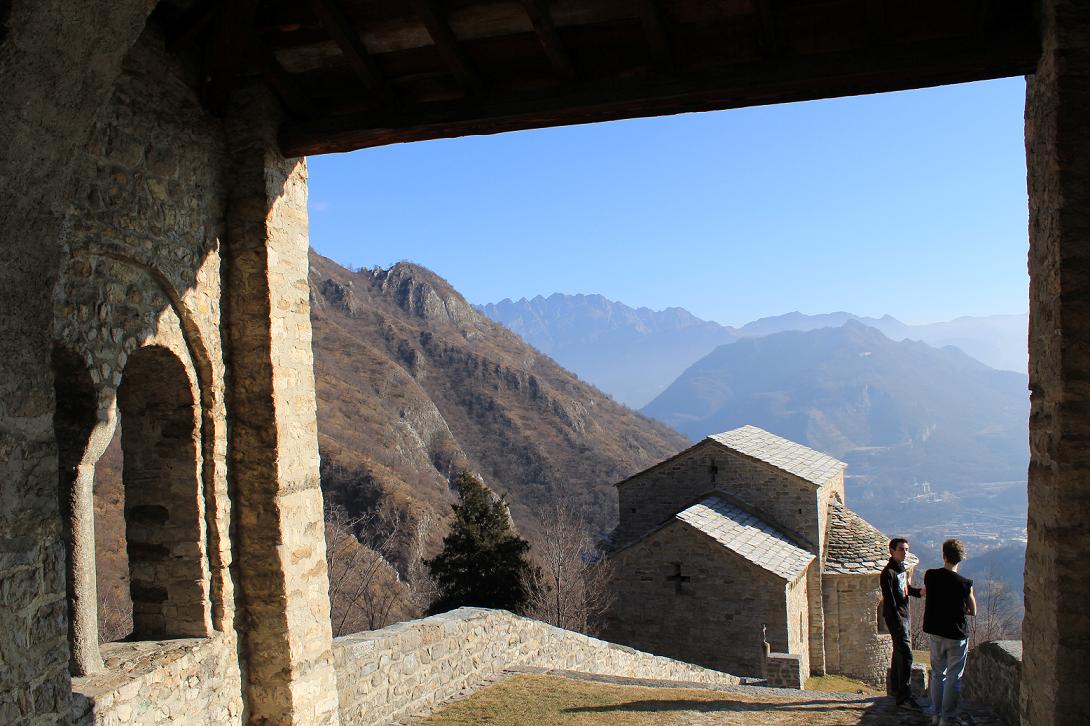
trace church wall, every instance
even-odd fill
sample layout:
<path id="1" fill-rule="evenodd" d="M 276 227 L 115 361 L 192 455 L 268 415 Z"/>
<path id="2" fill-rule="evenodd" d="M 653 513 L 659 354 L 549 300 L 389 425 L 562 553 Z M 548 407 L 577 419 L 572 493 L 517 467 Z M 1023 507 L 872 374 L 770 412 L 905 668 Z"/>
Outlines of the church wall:
<path id="1" fill-rule="evenodd" d="M 139 34 L 151 6 L 144 0 L 87 0 L 78 4 L 59 0 L 9 0 L 0 6 L 0 177 L 0 483 L 0 724 L 62 723 L 67 713 L 70 689 L 63 544 L 58 496 L 58 454 L 53 428 L 55 401 L 50 362 L 52 343 L 52 288 L 57 278 L 65 211 L 73 198 L 73 178 L 80 149 L 86 144 L 92 121 L 108 97 L 127 50 Z"/>
<path id="2" fill-rule="evenodd" d="M 729 552 L 706 536 L 681 523 L 673 523 L 610 558 L 614 568 L 612 585 L 615 601 L 609 612 L 602 638 L 642 650 L 738 675 L 760 676 L 762 668 L 762 625 L 767 626 L 767 638 L 773 651 L 787 652 L 792 645 L 789 633 L 786 582 L 771 573 Z M 680 594 L 675 580 L 666 579 L 676 574 L 680 562 L 681 575 L 691 578 L 681 584 Z M 804 577 L 794 596 L 804 601 L 806 589 Z"/>
<path id="3" fill-rule="evenodd" d="M 55 341 L 85 361 L 98 394 L 98 419 L 83 460 L 90 470 L 112 436 L 117 419 L 117 393 L 131 357 L 150 345 L 168 351 L 184 369 L 197 417 L 192 435 L 197 484 L 187 492 L 160 490 L 161 505 L 172 497 L 190 496 L 183 506 L 197 516 L 193 540 L 176 544 L 169 556 L 190 558 L 197 562 L 205 614 L 197 602 L 175 617 L 192 621 L 188 632 L 218 633 L 193 668 L 215 662 L 217 694 L 208 703 L 232 704 L 233 720 L 241 719 L 242 685 L 235 631 L 235 587 L 230 573 L 232 549 L 228 534 L 232 517 L 227 487 L 224 358 L 221 343 L 221 254 L 230 171 L 223 123 L 207 114 L 198 101 L 196 71 L 165 51 L 163 38 L 149 28 L 129 53 L 108 104 L 100 111 L 79 160 L 73 204 L 68 215 L 64 257 L 54 295 Z M 93 695 L 119 678 L 106 661 L 72 684 L 88 717 L 109 723 L 112 705 L 96 705 Z M 146 718 L 157 712 L 156 698 L 176 698 L 175 688 L 156 688 L 140 694 Z M 163 672 L 153 668 L 140 678 L 166 684 L 179 664 L 162 662 Z M 74 589 L 95 588 L 94 579 L 72 582 Z M 97 635 L 84 630 L 75 639 L 82 642 Z M 93 556 L 93 541 L 89 553 L 84 546 L 75 556 Z M 134 675 L 125 692 L 136 688 Z"/>
<path id="4" fill-rule="evenodd" d="M 816 554 L 824 528 L 819 528 L 818 511 L 819 493 L 813 485 L 770 467 L 731 453 L 713 442 L 698 446 L 659 467 L 640 475 L 618 487 L 620 525 L 617 533 L 620 543 L 635 538 L 665 521 L 683 507 L 712 490 L 721 490 L 761 515 L 769 523 L 800 538 Z"/>
<path id="5" fill-rule="evenodd" d="M 812 666 L 812 659 L 810 649 L 810 627 L 811 615 L 810 610 L 809 579 L 808 575 L 809 571 L 814 565 L 793 582 L 788 584 L 786 588 L 786 599 L 789 653 L 800 655 L 800 667 L 803 674 L 809 674 Z"/>
<path id="6" fill-rule="evenodd" d="M 878 629 L 878 608 L 881 598 L 879 574 L 855 575 L 841 575 L 825 573 L 823 585 L 823 596 L 826 621 L 825 636 L 826 665 L 828 672 L 845 675 L 879 686 L 884 684 L 892 653 L 892 642 L 888 634 L 880 633 Z"/>

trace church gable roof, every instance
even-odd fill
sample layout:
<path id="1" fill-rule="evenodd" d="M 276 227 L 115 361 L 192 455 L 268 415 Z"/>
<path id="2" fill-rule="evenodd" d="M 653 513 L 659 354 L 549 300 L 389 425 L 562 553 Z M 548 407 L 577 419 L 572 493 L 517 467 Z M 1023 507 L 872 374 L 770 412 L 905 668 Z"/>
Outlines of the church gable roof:
<path id="1" fill-rule="evenodd" d="M 846 469 L 847 464 L 827 455 L 754 426 L 747 425 L 740 428 L 712 435 L 708 438 L 734 451 L 772 466 L 816 485 L 821 486 L 831 478 Z"/>
<path id="2" fill-rule="evenodd" d="M 790 582 L 800 575 L 814 558 L 813 554 L 793 544 L 781 533 L 758 517 L 742 510 L 716 496 L 710 496 L 674 515 L 676 519 L 696 529 L 750 562 Z"/>
<path id="3" fill-rule="evenodd" d="M 834 574 L 873 574 L 881 571 L 889 559 L 889 538 L 860 516 L 834 499 L 830 502 L 829 511 L 826 560 L 824 572 Z M 918 557 L 910 553 L 905 564 L 910 568 L 918 564 Z"/>

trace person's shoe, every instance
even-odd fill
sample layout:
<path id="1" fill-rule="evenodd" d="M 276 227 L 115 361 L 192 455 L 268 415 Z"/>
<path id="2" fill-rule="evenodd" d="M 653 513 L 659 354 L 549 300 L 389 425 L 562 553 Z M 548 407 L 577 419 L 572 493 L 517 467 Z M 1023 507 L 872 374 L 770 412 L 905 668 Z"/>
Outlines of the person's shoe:
<path id="1" fill-rule="evenodd" d="M 910 696 L 898 702 L 898 706 L 917 711 L 923 710 L 921 705 L 914 697 Z"/>

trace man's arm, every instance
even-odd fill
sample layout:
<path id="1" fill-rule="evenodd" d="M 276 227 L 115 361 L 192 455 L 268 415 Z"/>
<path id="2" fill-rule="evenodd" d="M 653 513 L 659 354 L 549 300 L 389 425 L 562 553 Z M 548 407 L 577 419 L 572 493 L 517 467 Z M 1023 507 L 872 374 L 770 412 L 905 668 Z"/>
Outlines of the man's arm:
<path id="1" fill-rule="evenodd" d="M 923 596 L 923 592 L 922 588 L 919 588 L 908 585 L 908 592 L 909 596 L 919 598 Z"/>
<path id="2" fill-rule="evenodd" d="M 969 594 L 966 600 L 966 611 L 968 615 L 973 616 L 977 615 L 977 605 L 972 587 L 970 586 Z"/>

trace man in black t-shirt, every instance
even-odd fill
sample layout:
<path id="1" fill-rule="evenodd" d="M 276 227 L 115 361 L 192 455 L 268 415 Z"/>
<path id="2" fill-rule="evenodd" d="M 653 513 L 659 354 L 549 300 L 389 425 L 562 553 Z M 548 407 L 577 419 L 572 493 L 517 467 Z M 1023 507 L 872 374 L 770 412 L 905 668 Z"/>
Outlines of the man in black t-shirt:
<path id="1" fill-rule="evenodd" d="M 976 603 L 972 588 L 972 581 L 958 574 L 957 569 L 965 554 L 964 546 L 958 539 L 944 541 L 942 548 L 944 568 L 927 570 L 924 577 L 926 596 L 923 630 L 930 638 L 932 723 L 944 726 L 956 723 L 955 719 L 962 677 L 966 666 L 968 631 L 967 616 L 976 614 Z"/>
<path id="2" fill-rule="evenodd" d="M 912 695 L 910 683 L 913 659 L 910 638 L 909 611 L 909 597 L 921 597 L 921 589 L 910 586 L 905 561 L 909 552 L 909 544 L 905 538 L 895 538 L 889 542 L 890 560 L 880 574 L 883 618 L 891 635 L 893 647 L 891 666 L 891 689 L 898 705 L 914 709 L 921 708 Z"/>

